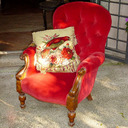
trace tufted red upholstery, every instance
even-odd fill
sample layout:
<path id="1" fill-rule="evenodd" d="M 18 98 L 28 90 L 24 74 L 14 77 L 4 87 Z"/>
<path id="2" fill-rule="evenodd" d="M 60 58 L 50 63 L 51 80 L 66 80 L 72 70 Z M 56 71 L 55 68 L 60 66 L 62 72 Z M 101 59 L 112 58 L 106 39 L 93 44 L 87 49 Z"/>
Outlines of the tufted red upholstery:
<path id="1" fill-rule="evenodd" d="M 76 47 L 77 54 L 80 56 L 81 62 L 79 66 L 77 71 L 82 67 L 86 68 L 87 71 L 83 78 L 79 95 L 78 100 L 79 103 L 91 93 L 95 80 L 98 68 L 104 61 L 105 55 L 104 57 L 105 45 L 107 38 L 111 25 L 111 18 L 109 12 L 105 9 L 97 4 L 85 2 L 72 2 L 63 5 L 57 8 L 53 16 L 53 27 L 57 29 L 58 28 L 63 28 L 71 26 L 74 26 L 77 40 L 78 43 Z M 74 82 L 75 81 L 77 72 L 76 73 L 52 73 L 42 74 L 37 71 L 34 65 L 34 60 L 35 48 L 33 47 L 29 47 L 24 51 L 24 55 L 26 52 L 29 56 L 29 58 L 30 64 L 27 71 L 26 78 L 22 80 L 21 86 L 23 91 L 23 92 L 27 93 L 40 100 L 48 102 L 60 104 L 65 105 L 66 103 L 66 98 L 68 93 L 72 87 Z"/>
<path id="2" fill-rule="evenodd" d="M 77 51 L 82 61 L 84 59 L 91 54 L 98 51 L 104 53 L 106 40 L 110 29 L 111 24 L 111 20 L 109 12 L 101 6 L 98 5 L 94 3 L 84 2 L 72 2 L 58 8 L 55 12 L 53 18 L 53 27 L 56 28 L 63 28 L 71 26 L 74 26 L 75 28 L 75 32 L 78 43 L 78 45 L 76 48 Z"/>

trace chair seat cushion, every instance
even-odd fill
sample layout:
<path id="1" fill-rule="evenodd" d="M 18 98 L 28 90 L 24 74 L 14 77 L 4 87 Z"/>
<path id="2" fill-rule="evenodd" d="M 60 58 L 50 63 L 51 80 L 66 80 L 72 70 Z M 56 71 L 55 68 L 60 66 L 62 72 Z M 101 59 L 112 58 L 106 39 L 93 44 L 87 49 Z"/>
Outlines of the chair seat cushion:
<path id="1" fill-rule="evenodd" d="M 40 73 L 36 73 L 22 80 L 21 87 L 22 87 L 22 91 L 34 97 L 39 100 L 47 102 L 59 104 L 64 105 L 66 104 L 66 97 L 72 87 L 76 74 L 77 73 L 45 73 L 47 74 Z"/>

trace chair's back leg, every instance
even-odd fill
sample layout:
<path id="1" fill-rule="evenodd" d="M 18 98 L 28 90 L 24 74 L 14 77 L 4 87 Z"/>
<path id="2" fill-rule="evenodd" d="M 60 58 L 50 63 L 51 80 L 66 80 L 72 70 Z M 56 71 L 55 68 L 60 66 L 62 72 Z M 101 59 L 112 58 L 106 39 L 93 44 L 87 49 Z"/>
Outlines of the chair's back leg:
<path id="1" fill-rule="evenodd" d="M 92 95 L 91 97 L 91 92 L 87 97 L 87 98 L 89 101 L 93 100 Z"/>

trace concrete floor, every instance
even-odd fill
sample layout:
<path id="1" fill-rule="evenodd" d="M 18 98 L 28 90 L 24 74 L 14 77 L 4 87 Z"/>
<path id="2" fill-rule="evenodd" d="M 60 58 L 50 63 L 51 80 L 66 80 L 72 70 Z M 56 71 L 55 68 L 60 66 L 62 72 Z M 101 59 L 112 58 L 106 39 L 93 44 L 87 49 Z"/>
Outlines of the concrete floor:
<path id="1" fill-rule="evenodd" d="M 76 124 L 73 128 L 128 128 L 128 71 L 128 65 L 114 61 L 106 60 L 105 62 L 99 69 L 94 87 L 92 93 L 93 99 L 94 100 L 90 102 L 86 99 L 81 102 L 78 107 L 76 111 L 77 115 L 75 119 Z M 67 109 L 63 106 L 42 102 L 39 101 L 28 95 L 27 94 L 26 106 L 25 110 L 21 110 L 19 106 L 18 94 L 16 91 L 16 85 L 15 74 L 21 67 L 24 63 L 19 59 L 19 53 L 14 55 L 0 56 L 0 128 L 68 128 L 68 124 Z"/>

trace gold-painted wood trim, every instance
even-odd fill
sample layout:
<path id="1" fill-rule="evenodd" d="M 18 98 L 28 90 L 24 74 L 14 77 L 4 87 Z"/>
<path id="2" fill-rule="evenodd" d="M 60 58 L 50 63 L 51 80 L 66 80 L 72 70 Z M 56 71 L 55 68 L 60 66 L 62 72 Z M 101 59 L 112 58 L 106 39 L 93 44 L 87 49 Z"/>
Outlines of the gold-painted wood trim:
<path id="1" fill-rule="evenodd" d="M 22 54 L 20 58 L 20 59 L 25 61 L 25 66 L 16 74 L 16 78 L 17 80 L 21 80 L 25 78 L 27 69 L 29 65 L 29 58 L 28 54 Z"/>

